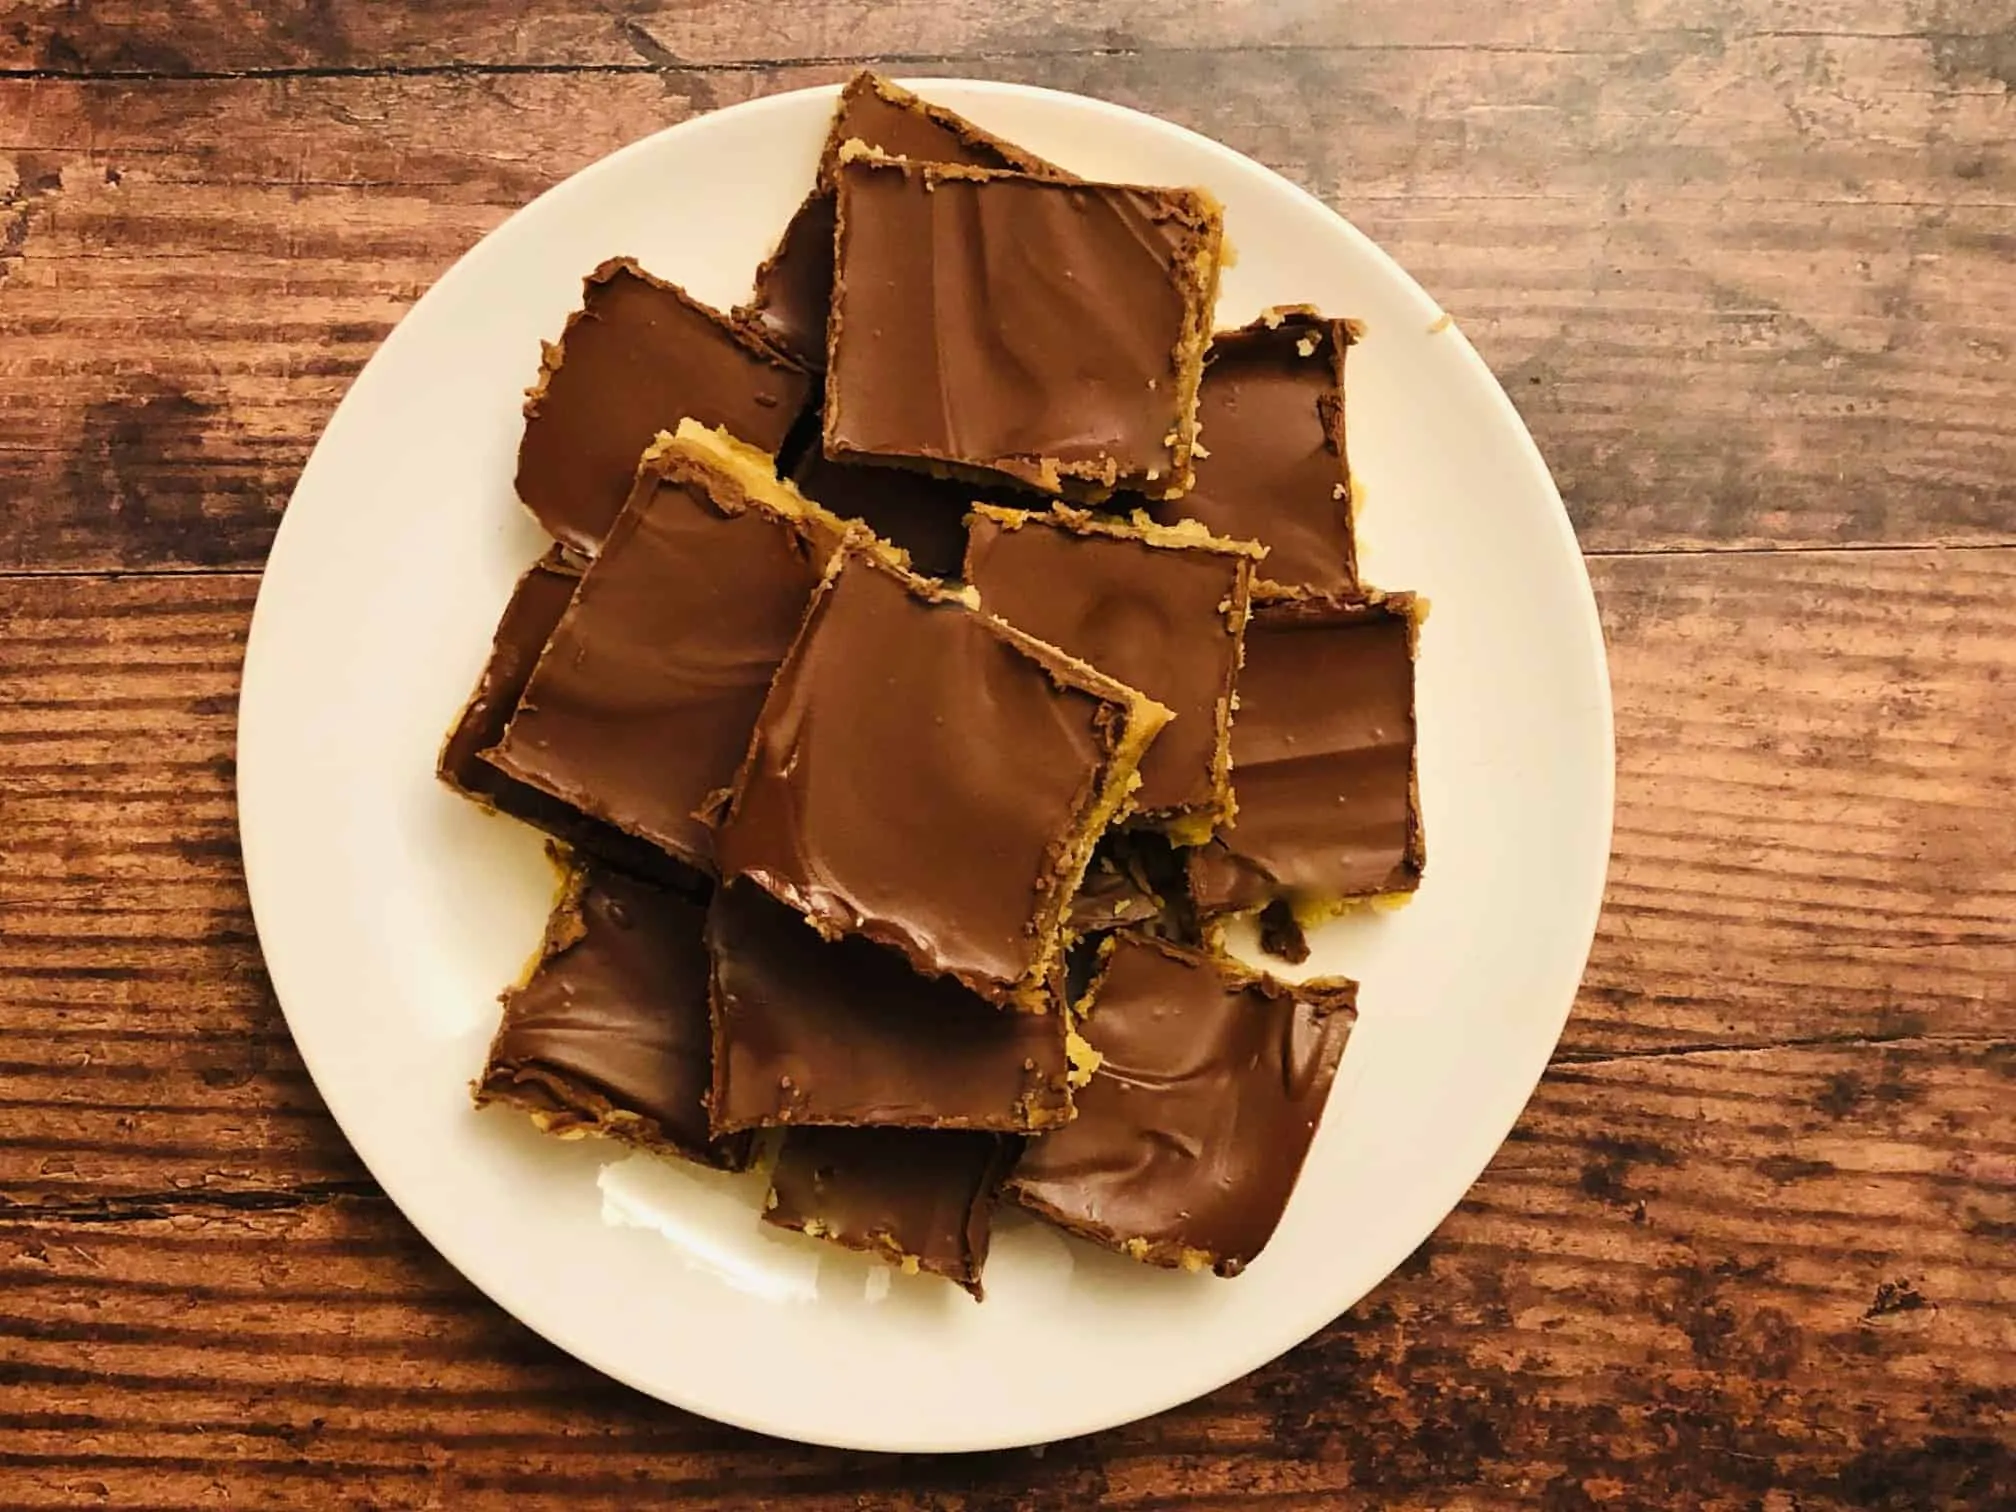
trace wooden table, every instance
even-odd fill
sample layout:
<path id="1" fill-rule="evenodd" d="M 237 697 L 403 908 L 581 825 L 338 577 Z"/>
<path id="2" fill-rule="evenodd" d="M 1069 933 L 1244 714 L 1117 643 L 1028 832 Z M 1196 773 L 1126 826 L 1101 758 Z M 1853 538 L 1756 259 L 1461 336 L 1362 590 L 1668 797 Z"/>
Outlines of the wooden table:
<path id="1" fill-rule="evenodd" d="M 1429 1508 L 1980 1509 L 2016 1507 L 2016 114 L 2016 0 L 1108 0 L 551 0 L 551 4 L 0 0 L 0 1385 L 0 1506 L 515 1508 Z M 260 565 L 295 477 L 331 406 L 401 313 L 472 241 L 536 192 L 626 140 L 700 111 L 843 74 L 859 62 L 1082 89 L 1191 124 L 1279 168 L 1354 218 L 1452 309 L 1513 394 L 1562 484 L 1601 598 L 1618 707 L 1619 795 L 1610 899 L 1574 1020 L 1527 1115 L 1463 1208 L 1362 1306 L 1280 1362 L 1181 1411 L 1049 1450 L 930 1461 L 801 1450 L 685 1416 L 609 1384 L 512 1323 L 432 1254 L 366 1177 L 307 1082 L 263 975 L 240 872 L 232 799 L 235 682 Z"/>

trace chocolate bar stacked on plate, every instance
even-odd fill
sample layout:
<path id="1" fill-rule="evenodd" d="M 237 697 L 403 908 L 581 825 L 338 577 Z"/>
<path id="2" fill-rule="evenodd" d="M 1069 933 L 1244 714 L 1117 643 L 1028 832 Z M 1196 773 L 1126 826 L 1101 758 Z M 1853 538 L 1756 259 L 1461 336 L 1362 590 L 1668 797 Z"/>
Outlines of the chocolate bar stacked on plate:
<path id="1" fill-rule="evenodd" d="M 1004 1202 L 1149 1264 L 1238 1273 L 1275 1232 L 1314 1134 L 1357 1008 L 1348 980 L 1279 981 L 1224 954 L 1224 922 L 1256 914 L 1268 949 L 1301 960 L 1303 926 L 1346 906 L 1410 893 L 1424 858 L 1414 772 L 1416 600 L 1359 583 L 1344 436 L 1344 366 L 1353 324 L 1294 306 L 1213 336 L 1223 213 L 1204 191 L 1083 180 L 869 73 L 844 88 L 815 182 L 741 309 L 719 313 L 622 257 L 595 268 L 529 393 L 516 486 L 555 544 L 518 584 L 475 694 L 443 749 L 439 775 L 466 796 L 550 833 L 566 879 L 535 964 L 513 988 L 475 1092 L 565 1137 L 594 1133 L 725 1169 L 771 1164 L 764 1220 L 947 1277 L 979 1296 L 992 1214 Z"/>

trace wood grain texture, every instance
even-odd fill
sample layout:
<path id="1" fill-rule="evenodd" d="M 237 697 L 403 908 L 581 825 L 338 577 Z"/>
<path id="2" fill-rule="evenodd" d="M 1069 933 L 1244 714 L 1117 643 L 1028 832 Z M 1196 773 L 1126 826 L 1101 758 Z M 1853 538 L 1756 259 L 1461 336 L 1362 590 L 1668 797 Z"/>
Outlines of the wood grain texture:
<path id="1" fill-rule="evenodd" d="M 248 576 L 193 576 L 113 582 L 48 578 L 0 580 L 0 635 L 10 671 L 0 689 L 0 1192 L 163 1194 L 205 1185 L 260 1188 L 360 1179 L 362 1172 L 329 1121 L 293 1049 L 266 981 L 243 888 L 233 798 L 236 685 L 256 581 Z"/>
<path id="2" fill-rule="evenodd" d="M 367 4 L 360 0 L 0 0 L 0 1507 L 676 1507 L 987 1512 L 1106 1508 L 1995 1512 L 2016 1499 L 2016 633 L 2016 0 L 1358 0 L 1167 0 L 868 0 Z M 1526 414 L 1592 550 L 1619 714 L 1618 826 L 1608 905 L 1575 1015 L 1546 1081 L 1482 1183 L 1402 1271 L 1320 1337 L 1241 1383 L 1152 1421 L 1032 1453 L 933 1459 L 844 1455 L 775 1444 L 663 1408 L 598 1378 L 500 1315 L 411 1233 L 337 1134 L 289 1042 L 259 961 L 238 860 L 231 786 L 236 684 L 258 567 L 314 435 L 383 334 L 465 247 L 540 189 L 640 133 L 750 96 L 839 77 L 859 61 L 1078 88 L 1189 123 L 1285 171 L 1379 238 L 1454 312 Z"/>
<path id="3" fill-rule="evenodd" d="M 1666 5 L 1640 29 L 1610 0 L 1509 9 L 1476 3 L 1438 24 L 1420 7 L 1180 6 L 1166 25 L 1199 41 L 1177 48 L 1148 20 L 1096 57 L 1050 5 L 1060 45 L 999 51 L 1021 12 L 963 7 L 798 6 L 775 46 L 791 57 L 793 26 L 873 39 L 887 14 L 948 52 L 903 63 L 1087 90 L 1200 127 L 1271 164 L 1344 210 L 1399 257 L 1456 314 L 1526 413 L 1589 548 L 2016 542 L 2016 420 L 2005 385 L 2016 342 L 2016 116 L 1999 39 L 2016 33 L 2016 0 L 1979 0 L 1940 20 L 1875 0 L 1802 5 L 1767 29 L 1733 25 L 1725 7 Z M 463 27 L 398 6 L 298 9 L 506 63 L 397 76 L 355 71 L 297 77 L 0 78 L 0 492 L 21 499 L 0 566 L 256 566 L 306 452 L 343 389 L 399 314 L 469 244 L 532 194 L 624 141 L 704 109 L 845 73 L 844 64 L 749 64 L 736 53 L 771 35 L 777 8 L 717 5 L 672 18 L 562 12 L 522 27 L 504 7 L 468 6 Z M 187 67 L 334 67 L 297 10 L 214 8 L 177 33 Z M 41 7 L 0 28 L 37 58 L 61 11 L 81 67 L 150 46 L 145 18 L 80 42 L 93 11 Z M 606 61 L 588 37 L 622 48 L 632 24 L 694 37 L 667 67 Z M 405 43 L 377 34 L 356 57 L 397 60 Z"/>
<path id="4" fill-rule="evenodd" d="M 924 0 L 837 0 L 773 8 L 726 0 L 565 1 L 528 11 L 505 0 L 437 0 L 425 6 L 380 6 L 364 0 L 272 0 L 250 8 L 219 0 L 137 0 L 116 7 L 76 0 L 10 0 L 0 6 L 0 69 L 29 73 L 182 76 L 195 72 L 480 67 L 656 70 L 865 59 L 1293 50 L 1597 53 L 1763 35 L 1862 37 L 1909 41 L 1986 64 L 2005 65 L 2009 11 L 1999 0 L 1779 0 L 1770 6 L 1717 4 L 1710 0 L 1556 0 L 1548 5 L 1507 7 L 1492 0 L 1449 0 L 1432 7 L 1401 0 L 1362 0 L 1344 7 L 1307 0 L 1169 0 L 1157 5 L 1116 5 L 1107 0 L 1007 0 L 985 5 Z"/>
<path id="5" fill-rule="evenodd" d="M 1681 562 L 1639 556 L 1591 563 L 1609 644 L 1619 749 L 1615 845 L 1603 923 L 1564 1050 L 1571 1054 L 1939 1034 L 2006 1033 L 2016 1025 L 2016 685 L 2016 552 L 1990 551 L 1743 554 Z"/>

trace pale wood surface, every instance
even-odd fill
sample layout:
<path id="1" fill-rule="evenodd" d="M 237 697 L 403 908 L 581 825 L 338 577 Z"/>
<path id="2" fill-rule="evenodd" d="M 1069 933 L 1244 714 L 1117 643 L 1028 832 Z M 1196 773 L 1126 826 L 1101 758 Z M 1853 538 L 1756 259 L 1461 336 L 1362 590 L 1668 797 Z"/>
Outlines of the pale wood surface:
<path id="1" fill-rule="evenodd" d="M 1546 3 L 856 3 L 628 5 L 38 4 L 0 4 L 0 1244 L 0 1506 L 885 1507 L 934 1512 L 1083 1507 L 1913 1509 L 2016 1504 L 2016 571 L 2016 0 L 1550 0 Z M 599 1380 L 502 1317 L 414 1237 L 349 1154 L 294 1055 L 261 970 L 236 854 L 231 757 L 237 669 L 259 564 L 304 455 L 343 388 L 401 312 L 474 238 L 548 183 L 635 135 L 717 104 L 839 75 L 856 60 L 1081 88 L 1191 123 L 1289 172 L 1381 239 L 1456 313 L 1519 402 L 1568 494 L 1604 609 L 1618 709 L 1619 801 L 1610 901 L 1575 1018 L 1533 1105 L 1470 1200 L 1398 1275 L 1316 1341 L 1178 1413 L 1050 1450 L 930 1462 L 797 1450 L 687 1418 Z"/>

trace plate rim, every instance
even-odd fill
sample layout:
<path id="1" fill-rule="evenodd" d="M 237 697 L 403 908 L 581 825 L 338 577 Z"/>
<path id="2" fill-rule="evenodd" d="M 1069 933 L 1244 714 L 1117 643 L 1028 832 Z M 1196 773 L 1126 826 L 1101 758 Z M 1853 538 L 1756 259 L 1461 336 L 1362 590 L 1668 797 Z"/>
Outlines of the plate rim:
<path id="1" fill-rule="evenodd" d="M 283 556 L 292 504 L 370 367 L 403 344 L 401 339 L 452 276 L 485 264 L 501 234 L 551 195 L 585 177 L 610 174 L 664 140 L 726 114 L 787 110 L 808 97 L 834 99 L 841 86 L 837 82 L 760 95 L 651 131 L 564 176 L 512 211 L 455 259 L 404 313 L 347 387 L 302 467 L 260 572 L 260 583 L 247 633 L 234 735 L 235 807 L 249 905 L 275 1000 L 323 1105 L 356 1156 L 408 1224 L 485 1299 L 541 1338 L 605 1376 L 658 1401 L 715 1422 L 800 1443 L 849 1450 L 924 1453 L 985 1451 L 1075 1438 L 1155 1416 L 1237 1381 L 1304 1344 L 1392 1278 L 1392 1269 L 1338 1307 L 1324 1301 L 1315 1320 L 1283 1345 L 1267 1332 L 1254 1347 L 1221 1355 L 1202 1387 L 1185 1378 L 1174 1390 L 1145 1392 L 1116 1413 L 1103 1407 L 1066 1432 L 1038 1439 L 1023 1433 L 979 1434 L 953 1442 L 907 1438 L 899 1431 L 865 1439 L 726 1410 L 642 1375 L 551 1323 L 533 1321 L 484 1281 L 482 1256 L 466 1256 L 461 1245 L 444 1243 L 419 1204 L 401 1198 L 409 1183 L 374 1164 L 325 1087 L 325 1074 L 301 1034 L 269 942 L 260 877 L 268 874 L 255 817 L 264 806 L 249 772 L 261 771 L 257 733 L 248 742 L 246 710 L 270 676 L 271 621 L 281 613 L 268 591 L 274 560 Z M 1585 556 L 1551 472 L 1510 396 L 1461 330 L 1405 268 L 1344 215 L 1280 172 L 1192 128 L 1134 108 L 1074 91 L 1004 81 L 936 75 L 897 77 L 897 82 L 921 94 L 950 87 L 963 94 L 1045 98 L 1177 137 L 1242 173 L 1255 170 L 1323 216 L 1443 328 L 1511 437 L 1526 486 L 1538 487 L 1553 506 L 1546 515 L 1571 566 L 1576 637 L 1588 662 L 1593 768 L 1600 776 L 1601 855 L 1576 918 L 1580 947 L 1574 981 L 1585 975 L 1603 906 L 1614 837 L 1616 756 L 1613 696 L 1602 624 Z M 1419 1242 L 1426 1243 L 1473 1189 L 1529 1106 L 1574 1008 L 1577 991 L 1571 987 L 1532 1079 L 1491 1141 L 1488 1152 Z"/>

